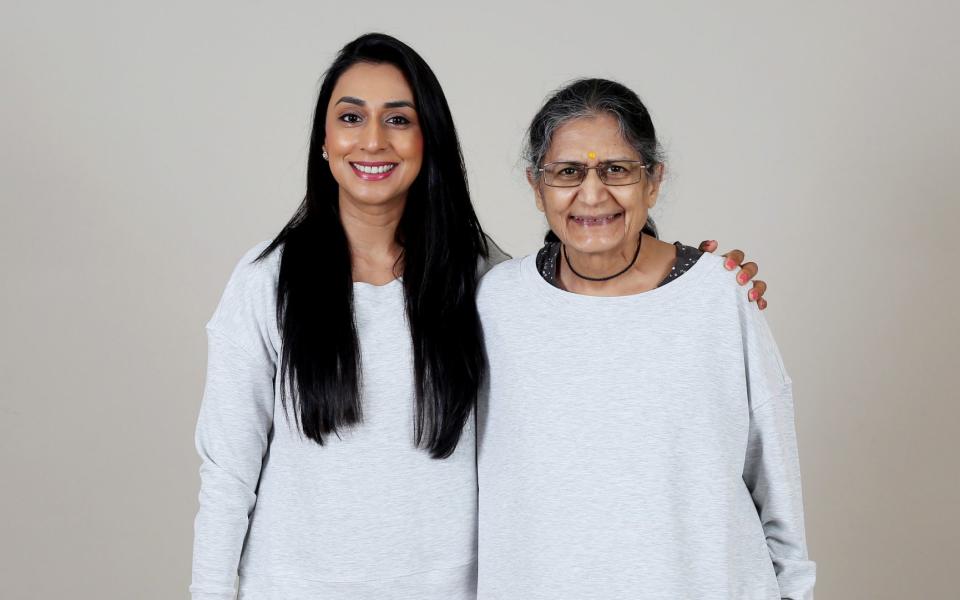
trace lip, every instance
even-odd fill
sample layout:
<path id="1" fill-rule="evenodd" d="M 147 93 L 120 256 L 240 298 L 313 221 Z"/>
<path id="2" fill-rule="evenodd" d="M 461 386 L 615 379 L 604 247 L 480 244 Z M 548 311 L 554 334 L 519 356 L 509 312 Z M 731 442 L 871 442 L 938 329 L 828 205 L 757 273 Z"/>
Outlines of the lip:
<path id="1" fill-rule="evenodd" d="M 618 221 L 625 214 L 622 212 L 602 215 L 572 215 L 568 218 L 577 225 L 585 227 L 600 227 L 609 225 Z"/>
<path id="2" fill-rule="evenodd" d="M 389 161 L 349 161 L 350 166 L 357 177 L 366 181 L 379 181 L 387 178 L 396 170 L 396 166 L 400 163 Z M 394 167 L 380 173 L 368 173 L 357 167 L 373 168 L 391 166 Z"/>

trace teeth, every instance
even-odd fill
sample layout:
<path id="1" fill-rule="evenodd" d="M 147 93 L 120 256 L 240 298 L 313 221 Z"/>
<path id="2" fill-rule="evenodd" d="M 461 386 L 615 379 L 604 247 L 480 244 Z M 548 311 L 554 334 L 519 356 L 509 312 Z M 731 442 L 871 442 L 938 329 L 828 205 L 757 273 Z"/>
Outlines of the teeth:
<path id="1" fill-rule="evenodd" d="M 591 225 L 607 223 L 615 219 L 619 215 L 606 215 L 608 216 L 588 217 L 581 217 L 575 216 L 574 219 L 578 222 Z"/>
<path id="2" fill-rule="evenodd" d="M 363 165 L 356 163 L 352 163 L 355 168 L 364 173 L 369 174 L 380 174 L 391 170 L 397 165 L 391 164 L 379 166 L 369 166 Z"/>

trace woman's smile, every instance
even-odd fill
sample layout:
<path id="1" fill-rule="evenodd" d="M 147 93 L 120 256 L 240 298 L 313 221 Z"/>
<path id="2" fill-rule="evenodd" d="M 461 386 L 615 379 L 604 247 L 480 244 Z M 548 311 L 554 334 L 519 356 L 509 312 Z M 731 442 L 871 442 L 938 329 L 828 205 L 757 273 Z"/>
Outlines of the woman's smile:
<path id="1" fill-rule="evenodd" d="M 619 221 L 625 214 L 622 212 L 611 213 L 600 215 L 570 215 L 568 219 L 576 225 L 587 227 L 600 227 L 610 225 Z"/>
<path id="2" fill-rule="evenodd" d="M 379 181 L 385 179 L 391 175 L 398 163 L 394 162 L 385 162 L 381 161 L 373 162 L 369 162 L 351 161 L 350 164 L 356 176 L 367 181 Z"/>

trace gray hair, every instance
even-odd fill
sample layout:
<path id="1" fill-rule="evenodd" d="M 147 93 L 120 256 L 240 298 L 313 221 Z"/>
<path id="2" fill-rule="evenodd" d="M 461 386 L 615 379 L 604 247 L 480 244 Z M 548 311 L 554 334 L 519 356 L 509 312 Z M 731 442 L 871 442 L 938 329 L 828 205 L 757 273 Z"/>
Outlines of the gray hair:
<path id="1" fill-rule="evenodd" d="M 557 90 L 548 98 L 535 116 L 528 129 L 523 154 L 534 180 L 540 177 L 539 169 L 550 148 L 556 131 L 563 125 L 573 120 L 607 114 L 616 118 L 621 136 L 632 146 L 647 165 L 647 173 L 652 176 L 657 173 L 657 167 L 664 163 L 663 150 L 657 139 L 655 129 L 646 107 L 634 92 L 620 83 L 604 79 L 591 78 L 576 80 Z M 657 233 L 655 225 L 650 218 L 645 230 L 656 237 Z"/>

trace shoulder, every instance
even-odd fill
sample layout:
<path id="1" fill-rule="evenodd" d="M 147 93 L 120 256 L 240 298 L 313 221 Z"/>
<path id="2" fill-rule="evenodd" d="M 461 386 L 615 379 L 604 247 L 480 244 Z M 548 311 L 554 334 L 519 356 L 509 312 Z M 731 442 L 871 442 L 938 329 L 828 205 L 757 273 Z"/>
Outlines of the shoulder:
<path id="1" fill-rule="evenodd" d="M 265 240 L 256 244 L 244 253 L 234 268 L 231 278 L 247 283 L 253 283 L 277 278 L 279 271 L 279 265 L 283 247 L 282 242 L 268 254 L 261 256 L 270 245 L 272 240 Z"/>
<path id="2" fill-rule="evenodd" d="M 704 252 L 695 265 L 701 274 L 696 297 L 705 302 L 702 306 L 708 310 L 713 323 L 718 329 L 739 337 L 739 344 L 747 371 L 749 394 L 752 407 L 774 396 L 790 383 L 790 378 L 784 365 L 778 346 L 765 316 L 755 303 L 749 301 L 748 294 L 751 286 L 741 286 L 736 279 L 737 271 L 729 271 L 724 267 L 725 257 Z"/>
<path id="3" fill-rule="evenodd" d="M 701 287 L 719 291 L 731 291 L 738 287 L 735 274 L 725 269 L 724 264 L 725 258 L 710 253 L 704 252 L 697 255 L 700 251 L 681 244 L 678 248 L 678 263 L 686 257 L 687 260 L 693 259 L 692 263 L 680 277 L 681 279 L 696 272 L 701 273 L 699 282 Z"/>
<path id="4" fill-rule="evenodd" d="M 723 268 L 724 258 L 708 252 L 702 252 L 697 259 L 697 263 L 703 263 L 709 273 L 715 276 L 725 274 L 730 275 L 729 280 L 735 283 L 735 277 Z M 678 248 L 678 254 L 681 256 L 694 256 L 691 252 L 695 253 L 700 251 L 681 244 Z"/>
<path id="5" fill-rule="evenodd" d="M 519 257 L 502 261 L 486 273 L 481 280 L 478 290 L 478 306 L 483 306 L 502 298 L 515 296 L 517 289 L 521 282 L 521 267 L 524 260 L 531 257 Z"/>
<path id="6" fill-rule="evenodd" d="M 243 298 L 252 299 L 265 295 L 270 296 L 275 296 L 283 245 L 277 247 L 267 255 L 262 254 L 269 246 L 271 241 L 261 241 L 245 252 L 236 264 L 229 278 L 225 291 Z"/>
<path id="7" fill-rule="evenodd" d="M 766 317 L 755 302 L 750 302 L 748 296 L 751 286 L 741 286 L 736 278 L 738 270 L 730 271 L 724 267 L 725 258 L 705 252 L 700 261 L 707 260 L 706 266 L 710 267 L 704 278 L 705 282 L 718 292 L 717 297 L 721 299 L 723 304 L 730 307 L 729 312 L 731 319 L 738 329 L 745 363 L 748 373 L 748 384 L 752 407 L 776 395 L 786 386 L 790 385 L 790 378 L 786 369 L 778 346 Z"/>
<path id="8" fill-rule="evenodd" d="M 698 294 L 709 301 L 720 314 L 729 314 L 733 318 L 738 319 L 744 327 L 765 327 L 763 315 L 755 303 L 750 302 L 748 296 L 751 285 L 741 285 L 737 280 L 738 270 L 731 271 L 725 268 L 725 257 L 704 252 L 693 266 L 702 274 L 698 283 Z M 720 307 L 725 307 L 730 312 L 726 313 Z"/>
<path id="9" fill-rule="evenodd" d="M 253 321 L 265 322 L 274 316 L 276 304 L 277 285 L 282 251 L 282 244 L 272 250 L 269 254 L 262 255 L 272 242 L 268 240 L 258 243 L 246 251 L 235 265 L 229 277 L 218 305 L 206 327 L 230 331 L 247 326 Z"/>
<path id="10" fill-rule="evenodd" d="M 488 256 L 481 259 L 478 268 L 478 277 L 482 277 L 493 268 L 499 264 L 512 258 L 509 254 L 504 251 L 490 236 L 484 233 L 484 236 L 488 251 Z"/>

